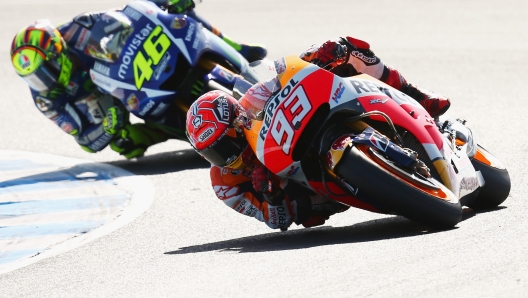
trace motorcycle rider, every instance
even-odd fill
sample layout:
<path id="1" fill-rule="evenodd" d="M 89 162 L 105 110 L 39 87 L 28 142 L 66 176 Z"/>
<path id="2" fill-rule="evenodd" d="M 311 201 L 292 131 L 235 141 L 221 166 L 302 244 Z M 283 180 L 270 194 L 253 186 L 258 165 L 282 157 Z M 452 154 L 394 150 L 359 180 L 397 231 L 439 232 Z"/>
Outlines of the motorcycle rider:
<path id="1" fill-rule="evenodd" d="M 293 223 L 307 227 L 322 225 L 330 215 L 347 210 L 348 207 L 334 201 L 329 200 L 307 189 L 288 179 L 281 179 L 270 172 L 255 156 L 244 135 L 242 127 L 249 119 L 244 108 L 232 96 L 220 91 L 210 91 L 200 97 L 192 104 L 187 113 L 186 130 L 187 136 L 194 149 L 203 157 L 211 163 L 210 175 L 213 189 L 220 200 L 236 211 L 264 222 L 271 228 L 285 230 Z"/>
<path id="2" fill-rule="evenodd" d="M 213 188 L 217 197 L 230 207 L 238 212 L 255 218 L 266 223 L 271 228 L 285 230 L 294 222 L 307 227 L 322 225 L 333 214 L 345 211 L 348 207 L 305 189 L 292 180 L 283 179 L 273 174 L 258 160 L 247 142 L 242 129 L 254 107 L 258 110 L 262 109 L 266 100 L 273 94 L 276 80 L 255 84 L 244 96 L 255 98 L 245 102 L 253 102 L 252 107 L 247 106 L 244 101 L 239 102 L 231 96 L 219 91 L 211 91 L 198 98 L 191 106 L 187 113 L 186 130 L 187 136 L 195 151 L 211 163 L 210 175 Z M 350 37 L 339 39 L 332 39 L 319 46 L 313 46 L 301 54 L 302 59 L 326 68 L 341 76 L 349 76 L 361 73 L 366 73 L 409 95 L 418 101 L 433 117 L 441 115 L 449 108 L 451 102 L 446 98 L 423 90 L 407 82 L 397 70 L 384 64 L 370 49 L 369 43 Z M 219 108 L 223 108 L 223 113 L 218 112 Z"/>
<path id="3" fill-rule="evenodd" d="M 89 56 L 87 46 L 91 27 L 97 19 L 101 18 L 104 13 L 83 13 L 57 28 L 47 20 L 39 20 L 22 30 L 14 37 L 10 52 L 13 65 L 18 75 L 27 82 L 36 106 L 45 116 L 54 122 L 64 131 L 74 137 L 77 142 L 85 151 L 93 153 L 102 150 L 108 145 L 115 151 L 128 158 L 141 157 L 149 146 L 168 140 L 170 135 L 159 128 L 157 124 L 149 122 L 131 124 L 129 120 L 129 112 L 121 108 L 121 104 L 114 104 L 114 97 L 103 93 L 94 85 L 88 72 L 95 62 L 94 56 Z M 249 60 L 262 59 L 267 53 L 263 47 L 237 44 L 223 35 L 194 12 L 194 2 L 190 0 L 152 0 L 162 8 L 166 8 L 169 13 L 186 13 L 194 17 L 208 29 L 225 40 Z"/>

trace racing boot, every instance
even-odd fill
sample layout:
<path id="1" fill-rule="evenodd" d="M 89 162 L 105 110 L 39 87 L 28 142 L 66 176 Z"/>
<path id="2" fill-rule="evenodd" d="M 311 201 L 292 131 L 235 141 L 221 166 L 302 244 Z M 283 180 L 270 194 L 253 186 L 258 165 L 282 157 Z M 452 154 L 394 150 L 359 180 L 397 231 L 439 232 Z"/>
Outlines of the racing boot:
<path id="1" fill-rule="evenodd" d="M 443 114 L 447 111 L 450 106 L 450 100 L 445 97 L 423 89 L 418 88 L 417 86 L 410 83 L 406 83 L 400 90 L 401 91 L 419 102 L 429 113 L 431 117 L 435 118 Z"/>
<path id="2" fill-rule="evenodd" d="M 222 35 L 221 38 L 232 47 L 242 55 L 250 63 L 255 61 L 264 59 L 267 55 L 267 51 L 263 45 L 257 44 L 240 44 L 233 41 L 224 35 Z"/>
<path id="3" fill-rule="evenodd" d="M 423 89 L 419 88 L 415 85 L 406 81 L 399 71 L 389 66 L 385 65 L 383 74 L 380 80 L 389 85 L 399 90 L 419 102 L 433 118 L 437 117 L 445 113 L 450 106 L 450 100 L 445 97 Z"/>

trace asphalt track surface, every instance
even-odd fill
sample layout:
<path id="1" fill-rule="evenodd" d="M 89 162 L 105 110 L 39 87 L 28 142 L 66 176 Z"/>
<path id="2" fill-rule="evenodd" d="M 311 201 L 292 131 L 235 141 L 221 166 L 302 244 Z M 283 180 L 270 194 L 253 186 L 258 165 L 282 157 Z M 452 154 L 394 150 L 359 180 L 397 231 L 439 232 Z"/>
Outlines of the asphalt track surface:
<path id="1" fill-rule="evenodd" d="M 49 18 L 54 24 L 64 21 L 81 12 L 123 5 L 122 1 L 4 0 L 0 3 L 0 77 L 2 105 L 0 111 L 0 149 L 31 151 L 107 163 L 148 177 L 154 185 L 156 193 L 150 209 L 121 229 L 77 248 L 0 276 L 0 297 L 264 297 L 271 296 L 304 297 L 526 297 L 528 290 L 527 182 L 526 84 L 528 76 L 528 15 L 526 1 L 440 1 L 339 1 L 257 0 L 249 1 L 205 0 L 196 10 L 234 39 L 267 44 L 270 58 L 299 53 L 310 45 L 337 36 L 352 35 L 369 41 L 377 55 L 400 70 L 409 80 L 450 97 L 453 104 L 449 114 L 466 118 L 482 145 L 494 153 L 506 164 L 512 179 L 511 195 L 498 209 L 479 213 L 469 212 L 453 230 L 432 232 L 403 218 L 373 214 L 359 210 L 351 210 L 333 217 L 323 227 L 308 229 L 296 227 L 285 233 L 270 230 L 262 223 L 235 213 L 216 199 L 208 181 L 208 166 L 183 142 L 173 141 L 153 147 L 145 158 L 128 162 L 108 150 L 95 154 L 85 153 L 65 134 L 37 111 L 29 97 L 29 91 L 10 66 L 8 51 L 12 37 L 21 28 L 38 18 Z"/>

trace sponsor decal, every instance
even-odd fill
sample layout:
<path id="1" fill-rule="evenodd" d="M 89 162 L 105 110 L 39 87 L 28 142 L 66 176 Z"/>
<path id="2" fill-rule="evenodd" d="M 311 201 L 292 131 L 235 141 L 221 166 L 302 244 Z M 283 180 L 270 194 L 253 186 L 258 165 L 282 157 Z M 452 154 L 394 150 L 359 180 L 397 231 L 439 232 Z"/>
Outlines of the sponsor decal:
<path id="1" fill-rule="evenodd" d="M 26 55 L 22 54 L 19 58 L 19 64 L 23 70 L 31 66 L 31 63 L 29 59 Z"/>
<path id="2" fill-rule="evenodd" d="M 109 88 L 107 89 L 111 88 L 111 84 L 110 81 L 108 81 L 102 78 L 98 77 L 97 77 L 93 74 L 91 74 L 92 81 L 97 85 L 102 88 L 104 89 Z M 104 88 L 105 87 L 107 88 Z"/>
<path id="3" fill-rule="evenodd" d="M 66 92 L 71 95 L 75 95 L 77 92 L 79 87 L 78 84 L 77 84 L 72 81 L 70 81 L 66 87 Z"/>
<path id="4" fill-rule="evenodd" d="M 285 221 L 287 217 L 286 214 L 286 209 L 281 206 L 277 207 L 273 206 L 269 208 L 269 221 L 271 225 L 281 227 L 285 227 L 286 225 L 286 221 Z"/>
<path id="5" fill-rule="evenodd" d="M 335 91 L 331 99 L 337 103 L 338 103 L 338 101 L 341 97 L 344 92 L 345 89 L 342 82 L 340 82 L 337 89 Z"/>
<path id="6" fill-rule="evenodd" d="M 375 134 L 372 134 L 369 140 L 375 147 L 385 152 L 388 147 L 388 142 L 383 136 L 373 133 Z"/>
<path id="7" fill-rule="evenodd" d="M 286 176 L 288 177 L 292 177 L 293 176 L 297 173 L 300 168 L 300 167 L 291 166 L 291 167 Z"/>
<path id="8" fill-rule="evenodd" d="M 110 67 L 109 67 L 98 62 L 95 62 L 94 66 L 94 70 L 106 76 L 109 76 L 110 74 Z"/>
<path id="9" fill-rule="evenodd" d="M 88 30 L 84 28 L 82 28 L 80 32 L 79 36 L 77 39 L 77 41 L 74 47 L 79 50 L 83 51 L 85 48 L 89 40 L 90 34 L 91 36 L 91 31 Z"/>
<path id="10" fill-rule="evenodd" d="M 285 98 L 290 94 L 293 89 L 299 82 L 291 79 L 281 92 L 267 102 L 264 108 L 266 112 L 264 121 L 261 129 L 259 135 L 262 140 L 264 140 L 267 133 L 271 124 L 271 120 L 276 110 L 284 98 Z"/>
<path id="11" fill-rule="evenodd" d="M 216 118 L 220 121 L 222 121 L 225 123 L 229 122 L 230 118 L 230 115 L 229 106 L 227 102 L 227 98 L 225 96 L 221 96 L 216 98 L 217 105 L 217 109 L 215 112 L 214 110 Z"/>
<path id="12" fill-rule="evenodd" d="M 139 101 L 135 94 L 133 93 L 131 93 L 127 99 L 126 101 L 128 106 L 129 110 L 133 111 L 137 110 L 137 109 L 139 105 Z"/>
<path id="13" fill-rule="evenodd" d="M 341 151 L 345 149 L 348 143 L 350 143 L 352 140 L 353 139 L 349 136 L 343 136 L 334 141 L 334 142 L 331 147 L 334 150 L 341 150 Z"/>
<path id="14" fill-rule="evenodd" d="M 186 35 L 184 39 L 187 41 L 191 41 L 192 38 L 195 30 L 196 25 L 194 23 L 190 23 Z"/>
<path id="15" fill-rule="evenodd" d="M 245 215 L 253 217 L 256 215 L 259 210 L 245 199 L 240 202 L 235 209 L 238 212 Z"/>
<path id="16" fill-rule="evenodd" d="M 156 103 L 152 100 L 150 100 L 143 108 L 139 113 L 139 115 L 143 116 L 149 111 L 150 111 L 155 104 Z"/>
<path id="17" fill-rule="evenodd" d="M 156 80 L 158 80 L 162 72 L 166 69 L 171 57 L 169 53 L 170 52 L 166 52 L 162 59 L 160 61 L 154 72 L 155 81 Z"/>
<path id="18" fill-rule="evenodd" d="M 196 129 L 199 129 L 202 125 L 203 121 L 202 120 L 202 116 L 200 115 L 196 115 L 193 110 L 193 112 L 195 117 L 192 120 L 193 127 Z M 196 106 L 195 107 L 196 109 Z"/>
<path id="19" fill-rule="evenodd" d="M 460 188 L 464 190 L 472 191 L 479 187 L 479 185 L 478 181 L 476 177 L 464 177 L 461 182 L 460 184 Z"/>
<path id="20" fill-rule="evenodd" d="M 79 28 L 79 25 L 73 23 L 68 30 L 64 33 L 63 38 L 64 38 L 66 42 L 70 42 L 72 38 Z"/>
<path id="21" fill-rule="evenodd" d="M 227 157 L 226 164 L 230 164 L 234 162 L 237 158 L 239 156 L 234 155 L 232 156 L 228 158 Z"/>
<path id="22" fill-rule="evenodd" d="M 172 22 L 171 24 L 171 28 L 177 29 L 181 29 L 181 28 L 185 27 L 187 22 L 186 22 L 185 18 L 180 18 L 176 17 Z"/>
<path id="23" fill-rule="evenodd" d="M 220 187 L 215 187 L 215 193 L 218 198 L 222 200 L 225 200 L 233 197 L 237 195 L 239 191 L 239 189 L 237 186 L 233 187 L 226 186 L 222 186 Z"/>
<path id="24" fill-rule="evenodd" d="M 353 79 L 349 81 L 353 86 L 356 92 L 360 94 L 363 93 L 372 93 L 385 94 L 379 89 L 380 87 L 370 81 L 366 81 Z"/>
<path id="25" fill-rule="evenodd" d="M 198 136 L 199 141 L 202 142 L 203 142 L 213 135 L 215 131 L 212 127 L 208 128 Z"/>
<path id="26" fill-rule="evenodd" d="M 373 64 L 377 63 L 377 58 L 375 57 L 368 57 L 366 56 L 362 53 L 358 51 L 352 51 L 350 54 L 355 57 L 363 61 L 368 64 Z"/>
<path id="27" fill-rule="evenodd" d="M 147 37 L 154 29 L 148 24 L 137 33 L 129 44 L 127 48 L 124 53 L 124 55 L 122 59 L 122 63 L 119 68 L 118 75 L 121 79 L 125 79 L 126 74 L 133 57 L 136 55 L 138 48 Z"/>
<path id="28" fill-rule="evenodd" d="M 387 99 L 374 99 L 370 100 L 370 102 L 371 106 L 372 104 L 376 104 L 380 103 L 383 104 L 389 100 Z"/>
<path id="29" fill-rule="evenodd" d="M 142 17 L 141 13 L 140 13 L 134 9 L 127 6 L 124 10 L 123 13 L 129 17 L 135 20 L 136 21 L 140 21 L 138 20 Z"/>
<path id="30" fill-rule="evenodd" d="M 111 139 L 115 136 L 107 133 L 104 133 L 98 140 L 88 147 L 93 150 L 95 151 L 99 151 L 99 150 L 107 145 L 111 140 Z"/>
<path id="31" fill-rule="evenodd" d="M 151 114 L 151 116 L 157 116 L 163 112 L 167 106 L 165 103 L 162 102 L 161 101 Z"/>
<path id="32" fill-rule="evenodd" d="M 67 133 L 70 133 L 71 132 L 73 128 L 71 124 L 67 122 L 62 122 L 60 126 L 63 131 Z"/>

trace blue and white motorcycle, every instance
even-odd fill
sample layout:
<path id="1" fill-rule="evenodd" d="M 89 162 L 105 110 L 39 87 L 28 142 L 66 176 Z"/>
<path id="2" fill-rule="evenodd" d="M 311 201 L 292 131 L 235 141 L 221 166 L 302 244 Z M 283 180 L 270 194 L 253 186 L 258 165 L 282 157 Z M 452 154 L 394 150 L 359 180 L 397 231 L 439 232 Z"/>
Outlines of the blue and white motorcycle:
<path id="1" fill-rule="evenodd" d="M 97 59 L 90 73 L 93 82 L 103 91 L 118 99 L 131 113 L 139 118 L 157 123 L 175 138 L 187 141 L 184 133 L 186 112 L 193 101 L 205 92 L 215 89 L 231 93 L 237 75 L 248 67 L 248 61 L 229 45 L 205 28 L 195 20 L 185 15 L 167 13 L 149 1 L 135 1 L 130 3 L 120 11 L 109 11 L 103 14 L 94 25 L 85 51 Z"/>

